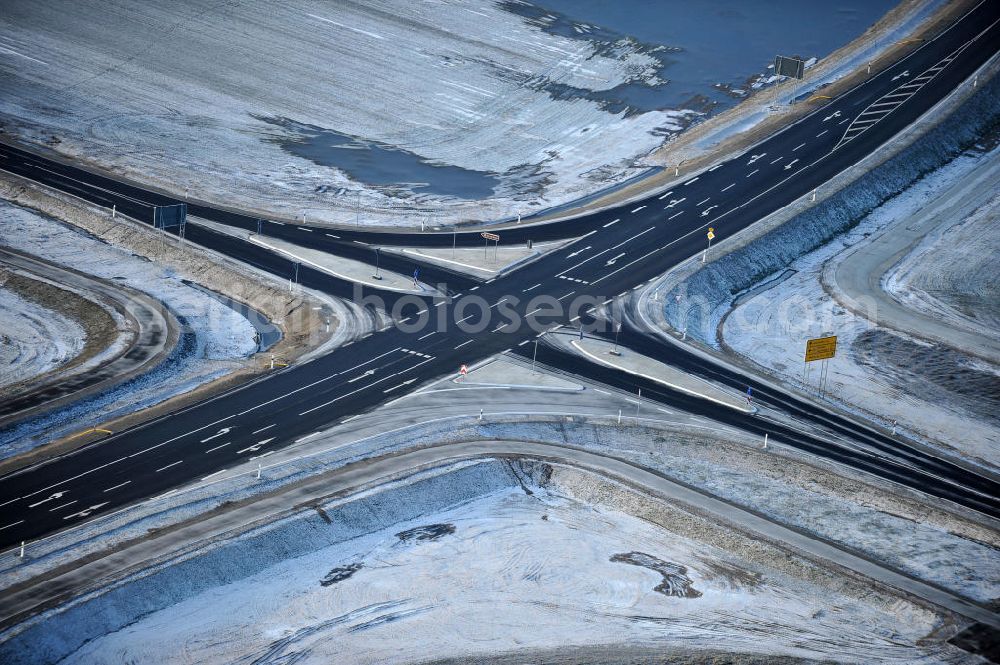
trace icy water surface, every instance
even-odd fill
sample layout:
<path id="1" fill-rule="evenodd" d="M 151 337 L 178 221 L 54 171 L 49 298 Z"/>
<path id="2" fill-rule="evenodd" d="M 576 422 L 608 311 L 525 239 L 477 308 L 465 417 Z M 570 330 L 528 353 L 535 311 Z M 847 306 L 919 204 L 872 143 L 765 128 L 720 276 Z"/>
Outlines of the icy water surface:
<path id="1" fill-rule="evenodd" d="M 856 38 L 894 6 L 895 0 L 841 0 L 835 3 L 812 0 L 538 0 L 533 3 L 520 0 L 502 1 L 501 6 L 548 32 L 569 38 L 594 41 L 611 51 L 622 40 L 635 40 L 662 63 L 658 76 L 666 83 L 654 86 L 636 82 L 597 94 L 580 91 L 580 96 L 600 101 L 610 110 L 648 111 L 659 109 L 695 108 L 702 110 L 725 108 L 735 104 L 754 76 L 767 73 L 775 55 L 822 58 Z M 570 92 L 562 89 L 560 97 Z"/>
<path id="2" fill-rule="evenodd" d="M 448 165 L 435 164 L 405 150 L 352 136 L 332 130 L 296 122 L 285 118 L 262 118 L 263 121 L 295 131 L 295 138 L 278 140 L 284 150 L 320 165 L 336 167 L 349 174 L 351 178 L 368 185 L 404 187 L 414 191 L 468 199 L 487 198 L 493 194 L 494 188 L 500 181 L 495 174 Z"/>
<path id="3" fill-rule="evenodd" d="M 542 31 L 591 44 L 598 56 L 619 57 L 628 52 L 640 52 L 658 61 L 655 76 L 636 74 L 631 80 L 608 90 L 590 90 L 561 83 L 558 76 L 536 75 L 521 83 L 559 99 L 587 99 L 613 115 L 633 115 L 657 110 L 686 109 L 708 113 L 732 106 L 748 93 L 753 82 L 769 75 L 768 67 L 776 54 L 819 59 L 858 36 L 895 4 L 892 0 L 841 0 L 837 3 L 793 0 L 543 0 L 533 3 L 518 0 L 500 0 L 499 5 L 512 15 Z M 261 117 L 265 121 L 293 132 L 276 139 L 285 151 L 319 165 L 340 169 L 356 181 L 374 187 L 407 189 L 414 192 L 470 200 L 493 197 L 499 186 L 513 176 L 436 163 L 398 147 L 283 118 Z"/>

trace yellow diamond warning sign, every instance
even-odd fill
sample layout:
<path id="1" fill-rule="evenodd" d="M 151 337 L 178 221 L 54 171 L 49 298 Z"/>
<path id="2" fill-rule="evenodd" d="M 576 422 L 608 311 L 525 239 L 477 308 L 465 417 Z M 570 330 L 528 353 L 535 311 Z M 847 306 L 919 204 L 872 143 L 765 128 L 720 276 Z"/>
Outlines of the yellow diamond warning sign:
<path id="1" fill-rule="evenodd" d="M 827 360 L 834 357 L 836 352 L 837 340 L 836 336 L 825 337 L 807 340 L 805 355 L 805 362 L 810 362 L 818 360 Z"/>
<path id="2" fill-rule="evenodd" d="M 715 238 L 714 229 L 711 227 L 709 227 L 707 234 L 708 239 L 711 240 Z"/>

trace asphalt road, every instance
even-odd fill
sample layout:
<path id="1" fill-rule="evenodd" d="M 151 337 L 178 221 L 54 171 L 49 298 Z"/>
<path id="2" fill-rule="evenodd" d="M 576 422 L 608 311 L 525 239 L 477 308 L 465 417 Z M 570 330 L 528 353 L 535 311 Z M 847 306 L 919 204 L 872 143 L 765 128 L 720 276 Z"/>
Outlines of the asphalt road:
<path id="1" fill-rule="evenodd" d="M 719 239 L 732 234 L 808 192 L 873 151 L 942 98 L 997 50 L 999 2 L 985 2 L 938 38 L 926 44 L 893 67 L 738 157 L 648 200 L 563 223 L 502 233 L 505 244 L 584 234 L 580 239 L 502 278 L 480 283 L 438 268 L 452 298 L 446 302 L 364 289 L 363 295 L 383 298 L 397 323 L 316 360 L 280 372 L 213 399 L 114 436 L 97 445 L 0 479 L 0 547 L 35 538 L 268 452 L 398 397 L 423 382 L 505 349 L 523 349 L 538 334 L 561 325 L 576 325 L 592 308 L 654 278 L 705 248 L 707 227 L 713 227 Z M 782 431 L 781 441 L 823 454 L 994 516 L 1000 515 L 997 485 L 961 468 L 911 450 L 907 463 L 841 449 L 805 432 Z M 141 219 L 150 219 L 151 204 L 173 202 L 168 197 L 2 145 L 0 168 L 37 180 Z M 265 233 L 345 255 L 351 252 L 372 253 L 368 244 L 479 244 L 479 234 L 376 234 L 265 223 Z M 286 277 L 291 274 L 290 262 L 254 245 L 189 224 L 186 238 Z M 353 285 L 302 266 L 300 282 L 335 295 L 353 297 Z M 256 219 L 230 211 L 192 204 L 190 213 L 256 231 Z M 556 365 L 608 381 L 638 383 L 632 378 L 566 358 L 554 358 Z M 642 393 L 715 417 L 713 409 L 651 386 Z M 414 262 L 383 254 L 383 267 L 396 270 L 386 259 L 407 264 L 399 270 L 408 275 Z M 898 454 L 902 445 L 891 440 L 880 442 Z M 757 432 L 762 425 L 747 420 L 740 425 Z M 421 280 L 428 280 L 429 267 L 422 267 Z M 859 427 L 843 424 L 853 437 Z"/>

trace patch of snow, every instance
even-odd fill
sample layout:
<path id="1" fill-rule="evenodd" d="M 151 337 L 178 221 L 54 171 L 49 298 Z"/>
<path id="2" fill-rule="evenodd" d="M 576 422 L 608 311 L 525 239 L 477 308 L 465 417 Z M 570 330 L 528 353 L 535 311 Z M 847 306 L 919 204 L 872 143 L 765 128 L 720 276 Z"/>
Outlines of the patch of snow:
<path id="1" fill-rule="evenodd" d="M 0 280 L 0 337 L 0 388 L 49 372 L 79 355 L 84 348 L 85 334 L 77 322 L 53 310 L 48 309 L 5 288 Z"/>
<path id="2" fill-rule="evenodd" d="M 522 490 L 503 464 L 494 460 L 411 484 L 401 484 L 323 506 L 324 516 L 311 510 L 139 577 L 79 603 L 66 612 L 54 611 L 0 648 L 13 663 L 22 655 L 65 658 L 67 663 L 99 663 L 124 660 L 168 662 L 207 661 L 411 662 L 432 657 L 466 657 L 537 648 L 611 644 L 719 650 L 855 662 L 944 662 L 951 647 L 917 643 L 941 624 L 934 614 L 902 601 L 890 606 L 865 601 L 818 584 L 746 562 L 737 556 L 647 522 L 607 505 L 587 504 L 560 490 L 558 470 L 553 485 Z"/>
<path id="3" fill-rule="evenodd" d="M 944 224 L 931 233 L 882 279 L 884 288 L 907 306 L 929 312 L 957 327 L 995 335 L 1000 328 L 1000 286 L 996 279 L 1000 272 L 1000 193 L 969 216 L 952 224 Z"/>

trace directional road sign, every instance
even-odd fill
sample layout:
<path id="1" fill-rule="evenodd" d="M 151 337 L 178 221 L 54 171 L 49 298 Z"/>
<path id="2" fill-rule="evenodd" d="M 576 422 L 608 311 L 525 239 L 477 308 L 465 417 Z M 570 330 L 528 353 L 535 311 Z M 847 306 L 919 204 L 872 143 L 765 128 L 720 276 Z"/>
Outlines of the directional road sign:
<path id="1" fill-rule="evenodd" d="M 837 343 L 837 336 L 829 336 L 825 337 L 807 340 L 805 355 L 805 362 L 810 362 L 818 360 L 827 360 L 833 358 L 835 355 Z"/>

